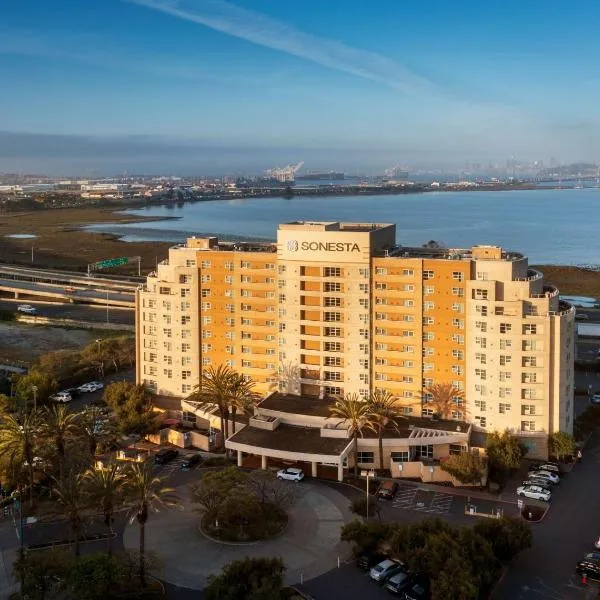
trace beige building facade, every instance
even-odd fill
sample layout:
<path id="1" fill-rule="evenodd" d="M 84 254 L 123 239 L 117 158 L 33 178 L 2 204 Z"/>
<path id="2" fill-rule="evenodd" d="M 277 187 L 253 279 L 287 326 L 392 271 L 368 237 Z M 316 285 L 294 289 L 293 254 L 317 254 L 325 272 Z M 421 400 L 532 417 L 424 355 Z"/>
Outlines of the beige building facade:
<path id="1" fill-rule="evenodd" d="M 408 248 L 396 244 L 394 224 L 319 222 L 296 222 L 279 225 L 276 243 L 224 243 L 215 238 L 191 238 L 173 249 L 136 295 L 137 379 L 157 394 L 185 398 L 197 387 L 202 368 L 226 364 L 254 381 L 258 392 L 324 400 L 349 393 L 365 398 L 377 390 L 392 392 L 406 417 L 433 417 L 429 388 L 437 384 L 451 384 L 457 392 L 454 409 L 447 419 L 470 423 L 473 431 L 486 432 L 509 429 L 520 437 L 534 455 L 545 456 L 548 432 L 573 430 L 574 309 L 559 299 L 557 289 L 545 284 L 541 273 L 529 268 L 526 257 L 492 246 L 478 246 L 468 249 Z"/>

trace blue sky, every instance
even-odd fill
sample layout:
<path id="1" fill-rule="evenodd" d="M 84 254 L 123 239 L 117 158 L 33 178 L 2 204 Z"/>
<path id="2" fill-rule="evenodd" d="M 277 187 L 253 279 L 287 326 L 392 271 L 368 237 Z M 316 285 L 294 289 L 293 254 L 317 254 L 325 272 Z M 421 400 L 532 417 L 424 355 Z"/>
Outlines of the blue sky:
<path id="1" fill-rule="evenodd" d="M 234 0 L 21 0 L 0 6 L 0 172 L 33 169 L 47 173 L 128 171 L 219 172 L 251 171 L 304 158 L 309 168 L 339 168 L 375 172 L 400 161 L 408 165 L 445 162 L 503 160 L 512 155 L 525 159 L 600 160 L 600 132 L 597 117 L 600 4 L 596 1 L 520 0 L 497 2 L 435 0 Z"/>

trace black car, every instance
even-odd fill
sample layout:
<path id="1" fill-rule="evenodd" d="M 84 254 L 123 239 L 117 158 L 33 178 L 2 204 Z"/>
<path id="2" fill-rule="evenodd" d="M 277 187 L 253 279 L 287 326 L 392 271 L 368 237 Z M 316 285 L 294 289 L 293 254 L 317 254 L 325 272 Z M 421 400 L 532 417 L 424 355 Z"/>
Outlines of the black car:
<path id="1" fill-rule="evenodd" d="M 159 465 L 163 465 L 175 459 L 179 454 L 178 450 L 171 448 L 163 448 L 156 453 L 155 458 L 155 464 Z"/>
<path id="2" fill-rule="evenodd" d="M 203 457 L 199 454 L 194 454 L 184 458 L 183 462 L 181 464 L 181 471 L 189 471 L 200 463 Z"/>
<path id="3" fill-rule="evenodd" d="M 430 600 L 431 594 L 430 578 L 426 575 L 418 574 L 413 576 L 410 583 L 407 587 L 404 593 L 404 600 Z"/>
<path id="4" fill-rule="evenodd" d="M 360 555 L 357 560 L 357 566 L 363 570 L 367 571 L 384 560 L 388 557 L 381 552 L 366 552 Z"/>

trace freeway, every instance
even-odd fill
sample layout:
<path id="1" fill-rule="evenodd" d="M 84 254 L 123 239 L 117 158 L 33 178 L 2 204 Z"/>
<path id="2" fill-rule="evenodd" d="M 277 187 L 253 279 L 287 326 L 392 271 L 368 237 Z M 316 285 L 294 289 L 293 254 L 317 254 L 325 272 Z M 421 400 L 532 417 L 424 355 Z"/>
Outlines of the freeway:
<path id="1" fill-rule="evenodd" d="M 86 322 L 99 323 L 106 323 L 107 319 L 107 312 L 106 307 L 65 303 L 52 303 L 29 301 L 25 302 L 37 308 L 36 315 L 45 317 L 61 319 L 69 319 Z M 134 311 L 130 309 L 109 307 L 108 316 L 109 323 L 132 325 L 134 324 Z M 16 311 L 18 305 L 24 302 L 7 299 L 0 299 L 0 310 Z"/>

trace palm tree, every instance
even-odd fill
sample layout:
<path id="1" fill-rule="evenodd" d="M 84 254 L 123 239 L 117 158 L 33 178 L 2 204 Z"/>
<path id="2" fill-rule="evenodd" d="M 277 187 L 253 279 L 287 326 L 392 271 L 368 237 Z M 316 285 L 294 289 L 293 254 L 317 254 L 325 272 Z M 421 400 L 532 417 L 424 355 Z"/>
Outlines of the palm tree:
<path id="1" fill-rule="evenodd" d="M 42 435 L 53 442 L 58 461 L 59 469 L 59 481 L 63 481 L 66 451 L 68 443 L 75 438 L 78 430 L 77 423 L 77 413 L 69 411 L 65 405 L 55 405 L 43 409 L 43 418 Z"/>
<path id="2" fill-rule="evenodd" d="M 369 426 L 371 419 L 369 411 L 369 405 L 356 393 L 346 394 L 344 398 L 337 399 L 334 405 L 330 407 L 330 415 L 333 417 L 338 417 L 347 424 L 353 438 L 354 454 L 354 475 L 358 476 L 358 434 L 362 436 L 362 432 L 365 427 Z"/>
<path id="3" fill-rule="evenodd" d="M 238 374 L 229 367 L 222 364 L 217 367 L 210 366 L 202 372 L 200 384 L 193 393 L 190 399 L 198 402 L 201 406 L 206 407 L 214 405 L 218 408 L 220 417 L 222 438 L 221 445 L 224 449 L 226 439 L 228 436 L 228 426 L 229 414 L 234 383 L 234 377 Z"/>
<path id="4" fill-rule="evenodd" d="M 105 469 L 101 468 L 88 470 L 84 475 L 85 485 L 85 489 L 91 506 L 100 506 L 104 517 L 104 522 L 108 530 L 107 549 L 110 556 L 112 553 L 112 543 L 113 531 L 112 526 L 114 513 L 122 504 L 124 500 L 124 487 L 125 479 L 124 475 L 117 470 L 117 464 Z"/>
<path id="5" fill-rule="evenodd" d="M 90 458 L 94 460 L 98 446 L 102 439 L 106 439 L 115 435 L 116 430 L 112 421 L 104 420 L 102 411 L 97 407 L 92 406 L 78 414 L 78 423 L 79 433 L 86 443 Z"/>
<path id="6" fill-rule="evenodd" d="M 450 419 L 453 411 L 459 409 L 459 404 L 464 396 L 464 393 L 456 388 L 451 382 L 445 382 L 447 383 L 435 384 L 426 389 L 426 393 L 429 397 L 428 403 L 433 407 L 437 415 L 444 419 Z"/>
<path id="7" fill-rule="evenodd" d="M 397 398 L 392 394 L 386 391 L 375 390 L 368 399 L 368 410 L 370 418 L 368 426 L 371 429 L 377 434 L 379 446 L 379 468 L 383 471 L 383 435 L 385 428 L 389 425 L 397 426 L 397 422 L 404 417 L 401 414 L 397 405 Z"/>
<path id="8" fill-rule="evenodd" d="M 230 396 L 233 433 L 236 433 L 236 415 L 238 411 L 246 415 L 252 415 L 254 406 L 260 396 L 253 391 L 254 383 L 251 379 L 246 379 L 240 374 L 234 372 L 231 377 L 231 383 Z"/>
<path id="9" fill-rule="evenodd" d="M 34 462 L 36 448 L 38 447 L 41 421 L 39 411 L 29 411 L 18 417 L 8 415 L 4 416 L 0 429 L 0 455 L 7 463 L 11 465 L 10 470 L 14 473 L 19 471 L 25 467 L 28 472 L 30 505 L 33 506 Z"/>
<path id="10" fill-rule="evenodd" d="M 180 506 L 181 502 L 174 492 L 173 488 L 163 486 L 163 478 L 154 476 L 151 463 L 133 463 L 128 471 L 125 484 L 127 499 L 131 506 L 130 513 L 130 523 L 136 518 L 140 527 L 139 552 L 139 574 L 142 587 L 145 587 L 145 527 L 151 511 L 157 512 L 161 506 L 170 507 Z"/>
<path id="11" fill-rule="evenodd" d="M 84 476 L 81 473 L 71 472 L 66 477 L 56 482 L 55 494 L 57 502 L 61 508 L 62 514 L 68 519 L 75 543 L 75 552 L 76 556 L 80 556 L 80 542 L 83 529 L 84 519 L 84 513 L 88 505 L 88 497 L 86 493 Z"/>

